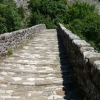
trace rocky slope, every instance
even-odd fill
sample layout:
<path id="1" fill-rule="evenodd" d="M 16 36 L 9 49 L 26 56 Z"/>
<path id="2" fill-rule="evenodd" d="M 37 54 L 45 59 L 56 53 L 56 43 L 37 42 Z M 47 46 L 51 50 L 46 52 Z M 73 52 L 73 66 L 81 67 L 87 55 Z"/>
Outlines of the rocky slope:
<path id="1" fill-rule="evenodd" d="M 14 0 L 16 3 L 17 7 L 23 6 L 27 11 L 28 8 L 28 2 L 31 0 Z"/>

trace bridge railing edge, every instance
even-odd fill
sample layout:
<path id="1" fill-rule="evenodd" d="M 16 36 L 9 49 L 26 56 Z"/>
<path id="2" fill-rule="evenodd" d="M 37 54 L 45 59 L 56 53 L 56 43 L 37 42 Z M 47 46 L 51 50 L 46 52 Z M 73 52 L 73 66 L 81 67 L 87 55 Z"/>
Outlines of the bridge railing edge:
<path id="1" fill-rule="evenodd" d="M 0 37 L 0 60 L 4 58 L 5 58 L 8 53 L 8 51 L 12 49 L 12 50 L 15 49 L 17 48 L 15 47 L 17 47 L 21 44 L 26 42 L 28 40 L 32 38 L 33 36 L 41 31 L 44 31 L 42 30 L 46 29 L 46 25 L 44 24 L 38 24 L 40 25 L 36 25 L 29 28 L 19 30 L 7 33 L 1 34 Z"/>
<path id="2" fill-rule="evenodd" d="M 91 45 L 84 40 L 80 39 L 77 35 L 73 34 L 70 30 L 66 29 L 62 24 L 59 24 L 57 29 L 63 41 L 63 43 L 64 45 L 69 58 L 69 60 L 71 64 L 72 65 L 74 70 L 77 77 L 78 82 L 81 90 L 83 90 L 84 98 L 86 100 L 100 100 L 100 53 L 94 49 Z"/>

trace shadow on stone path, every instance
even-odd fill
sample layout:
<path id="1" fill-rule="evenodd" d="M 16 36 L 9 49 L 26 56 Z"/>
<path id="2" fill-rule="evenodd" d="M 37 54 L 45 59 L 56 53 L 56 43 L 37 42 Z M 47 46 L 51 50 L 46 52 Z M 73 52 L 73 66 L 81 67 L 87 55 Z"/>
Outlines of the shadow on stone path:
<path id="1" fill-rule="evenodd" d="M 64 52 L 64 48 L 60 38 L 57 36 L 57 32 L 56 29 L 48 29 L 44 30 L 38 34 L 26 45 L 21 49 L 15 52 L 9 57 L 3 60 L 1 64 L 0 65 L 0 100 L 81 100 L 77 94 L 78 94 L 75 88 L 74 74 L 73 76 L 72 71 L 71 67 L 69 67 L 67 55 L 65 51 Z"/>
<path id="2" fill-rule="evenodd" d="M 72 67 L 70 65 L 68 60 L 68 56 L 66 52 L 64 47 L 63 42 L 60 37 L 59 32 L 57 35 L 58 40 L 58 44 L 59 54 L 61 67 L 63 82 L 63 91 L 65 91 L 65 94 L 64 99 L 67 100 L 83 100 L 82 97 L 81 97 L 79 92 L 77 88 L 77 85 L 74 74 L 73 73 Z"/>

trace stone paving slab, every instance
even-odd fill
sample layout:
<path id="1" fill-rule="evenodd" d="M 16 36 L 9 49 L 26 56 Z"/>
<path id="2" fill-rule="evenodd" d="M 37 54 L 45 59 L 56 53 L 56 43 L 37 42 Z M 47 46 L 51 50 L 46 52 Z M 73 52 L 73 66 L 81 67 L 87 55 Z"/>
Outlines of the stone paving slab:
<path id="1" fill-rule="evenodd" d="M 68 74 L 71 73 L 70 69 L 68 68 L 67 67 L 68 62 L 66 58 L 65 52 L 62 48 L 58 48 L 61 46 L 57 43 L 59 42 L 58 40 L 57 33 L 55 29 L 49 30 L 45 30 L 38 34 L 26 45 L 21 49 L 16 51 L 9 57 L 3 60 L 1 64 L 0 65 L 0 100 L 78 100 L 76 99 L 67 99 L 65 98 L 66 94 L 65 90 L 67 89 L 63 90 L 64 86 L 65 88 L 64 84 L 68 84 L 71 82 L 64 80 L 65 75 L 67 78 L 67 75 L 72 76 Z M 60 53 L 59 51 L 60 49 Z"/>

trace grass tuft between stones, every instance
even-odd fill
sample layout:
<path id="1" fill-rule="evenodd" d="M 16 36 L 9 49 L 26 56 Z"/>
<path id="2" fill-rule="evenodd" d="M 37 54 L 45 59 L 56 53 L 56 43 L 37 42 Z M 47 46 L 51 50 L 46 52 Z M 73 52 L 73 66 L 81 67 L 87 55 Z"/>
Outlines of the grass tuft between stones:
<path id="1" fill-rule="evenodd" d="M 30 39 L 33 39 L 33 35 L 30 35 Z"/>
<path id="2" fill-rule="evenodd" d="M 18 48 L 21 49 L 23 48 L 23 45 L 19 45 Z"/>
<path id="3" fill-rule="evenodd" d="M 9 56 L 13 54 L 13 50 L 11 49 L 9 49 L 7 55 Z"/>

